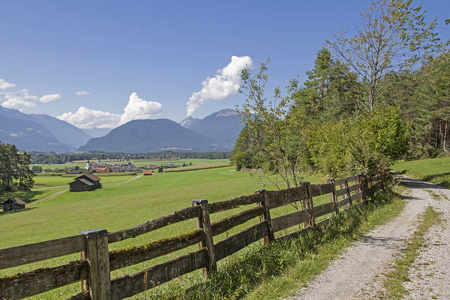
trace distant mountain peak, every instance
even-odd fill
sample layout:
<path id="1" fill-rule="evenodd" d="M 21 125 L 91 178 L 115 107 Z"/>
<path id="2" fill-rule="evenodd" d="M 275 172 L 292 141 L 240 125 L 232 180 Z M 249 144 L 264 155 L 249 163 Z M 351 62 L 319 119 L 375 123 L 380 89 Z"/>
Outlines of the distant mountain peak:
<path id="1" fill-rule="evenodd" d="M 221 110 L 216 113 L 216 117 L 226 117 L 238 115 L 238 113 L 233 109 L 225 109 Z"/>
<path id="2" fill-rule="evenodd" d="M 187 128 L 191 127 L 191 126 L 196 123 L 201 119 L 195 118 L 191 117 L 193 116 L 188 116 L 188 117 L 184 119 L 184 120 L 179 123 L 182 127 Z"/>

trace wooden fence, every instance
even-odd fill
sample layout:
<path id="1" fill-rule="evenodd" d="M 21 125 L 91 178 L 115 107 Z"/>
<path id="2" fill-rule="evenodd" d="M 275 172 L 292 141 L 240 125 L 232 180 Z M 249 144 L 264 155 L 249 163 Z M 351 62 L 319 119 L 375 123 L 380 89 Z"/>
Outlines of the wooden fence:
<path id="1" fill-rule="evenodd" d="M 254 194 L 220 202 L 209 203 L 205 200 L 193 200 L 193 206 L 153 220 L 129 229 L 109 233 L 105 230 L 97 230 L 87 231 L 75 236 L 4 249 L 0 249 L 0 270 L 80 252 L 81 259 L 57 267 L 37 269 L 33 271 L 0 278 L 0 299 L 18 299 L 34 295 L 77 282 L 82 282 L 82 291 L 69 299 L 121 299 L 132 296 L 203 267 L 206 275 L 217 270 L 217 262 L 261 239 L 267 244 L 275 239 L 275 233 L 300 224 L 306 227 L 314 227 L 318 218 L 337 214 L 342 210 L 357 204 L 372 200 L 374 193 L 383 187 L 384 173 L 380 172 L 364 176 L 358 175 L 336 180 L 328 179 L 327 183 L 314 185 L 304 181 L 300 187 L 281 191 L 258 191 Z M 195 218 L 197 229 L 189 233 L 126 249 L 109 251 L 109 244 L 136 237 L 163 227 Z M 112 280 L 109 272 L 136 264 L 186 248 L 198 243 L 199 250 L 130 275 L 123 276 Z M 260 218 L 257 224 L 214 244 L 213 237 L 225 232 L 254 218 Z M 252 204 L 256 206 L 218 221 L 211 223 L 209 215 L 243 206 Z M 302 209 L 277 217 L 271 218 L 271 210 L 298 202 Z M 330 194 L 330 201 L 320 205 L 314 205 L 314 197 Z M 298 229 L 294 232 L 283 236 L 277 236 L 277 239 L 287 238 L 298 234 Z"/>

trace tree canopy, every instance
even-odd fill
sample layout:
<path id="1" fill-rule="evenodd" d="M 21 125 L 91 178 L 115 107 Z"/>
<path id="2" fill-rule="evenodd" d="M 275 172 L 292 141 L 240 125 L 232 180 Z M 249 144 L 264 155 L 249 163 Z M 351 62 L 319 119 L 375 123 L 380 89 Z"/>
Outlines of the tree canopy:
<path id="1" fill-rule="evenodd" d="M 34 182 L 33 178 L 34 174 L 30 168 L 31 158 L 29 154 L 25 152 L 20 152 L 15 145 L 0 143 L 0 192 L 16 190 L 28 190 L 32 187 Z"/>
<path id="2" fill-rule="evenodd" d="M 447 43 L 440 41 L 436 32 L 436 19 L 427 25 L 421 5 L 413 8 L 411 0 L 379 0 L 361 13 L 362 21 L 354 36 L 350 37 L 344 30 L 337 34 L 334 41 L 327 41 L 325 46 L 317 52 L 314 67 L 306 73 L 308 79 L 301 85 L 296 78 L 289 82 L 284 96 L 279 88 L 275 89 L 272 98 L 267 97 L 268 62 L 262 63 L 255 75 L 248 69 L 243 70 L 241 91 L 247 98 L 238 110 L 243 117 L 245 125 L 232 153 L 232 160 L 237 167 L 258 168 L 275 173 L 282 177 L 289 187 L 297 186 L 301 172 L 313 170 L 332 176 L 358 173 L 389 166 L 393 161 L 404 158 L 431 157 L 448 151 L 450 104 L 450 53 Z"/>

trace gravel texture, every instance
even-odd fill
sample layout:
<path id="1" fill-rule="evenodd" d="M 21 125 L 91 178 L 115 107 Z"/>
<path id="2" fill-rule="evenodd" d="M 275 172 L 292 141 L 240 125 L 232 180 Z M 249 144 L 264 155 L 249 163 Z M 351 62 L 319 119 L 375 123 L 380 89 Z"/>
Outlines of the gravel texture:
<path id="1" fill-rule="evenodd" d="M 410 188 L 403 197 L 407 202 L 406 206 L 400 215 L 386 224 L 378 227 L 369 233 L 351 247 L 305 288 L 300 289 L 296 296 L 289 299 L 366 299 L 385 298 L 385 292 L 383 286 L 383 274 L 387 272 L 400 248 L 413 232 L 419 215 L 424 212 L 427 206 L 432 205 L 436 211 L 443 212 L 443 219 L 450 220 L 450 191 L 441 187 L 403 176 L 401 180 Z M 446 222 L 432 227 L 426 235 L 427 242 L 414 264 L 410 269 L 410 281 L 404 284 L 410 293 L 405 299 L 450 299 L 450 222 Z"/>

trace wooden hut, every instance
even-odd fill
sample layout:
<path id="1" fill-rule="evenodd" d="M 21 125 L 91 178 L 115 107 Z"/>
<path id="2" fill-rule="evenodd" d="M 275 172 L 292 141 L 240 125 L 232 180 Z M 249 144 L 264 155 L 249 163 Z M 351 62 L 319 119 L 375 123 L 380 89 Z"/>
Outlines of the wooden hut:
<path id="1" fill-rule="evenodd" d="M 72 192 L 76 192 L 91 191 L 102 187 L 101 183 L 100 182 L 100 178 L 94 175 L 90 174 L 84 174 L 80 176 L 76 178 L 75 178 L 73 182 L 69 183 L 70 186 L 69 191 Z"/>
<path id="2" fill-rule="evenodd" d="M 12 210 L 23 209 L 25 208 L 26 203 L 22 200 L 18 198 L 11 198 L 2 203 L 4 212 Z"/>
<path id="3" fill-rule="evenodd" d="M 148 175 L 152 175 L 153 171 L 151 170 L 144 170 L 143 172 L 144 176 Z"/>

